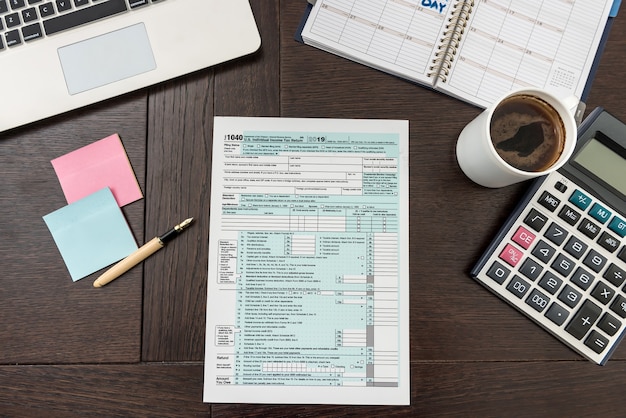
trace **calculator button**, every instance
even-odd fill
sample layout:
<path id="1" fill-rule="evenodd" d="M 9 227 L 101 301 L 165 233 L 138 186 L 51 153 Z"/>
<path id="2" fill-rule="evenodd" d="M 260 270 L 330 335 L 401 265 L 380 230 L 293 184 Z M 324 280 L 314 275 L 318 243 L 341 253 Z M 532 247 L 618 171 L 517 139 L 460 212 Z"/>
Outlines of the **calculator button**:
<path id="1" fill-rule="evenodd" d="M 559 254 L 552 264 L 552 268 L 564 277 L 567 277 L 573 270 L 575 266 L 574 262 L 563 254 Z"/>
<path id="2" fill-rule="evenodd" d="M 527 258 L 522 264 L 519 270 L 521 273 L 529 279 L 534 282 L 539 276 L 543 268 L 536 262 L 530 258 Z"/>
<path id="3" fill-rule="evenodd" d="M 618 254 L 618 258 L 623 261 L 626 262 L 626 246 L 624 246 L 620 251 Z"/>
<path id="4" fill-rule="evenodd" d="M 534 230 L 538 232 L 541 230 L 547 221 L 547 217 L 535 209 L 531 209 L 531 210 L 528 214 L 524 220 L 524 223 L 530 226 Z"/>
<path id="5" fill-rule="evenodd" d="M 498 257 L 514 268 L 521 259 L 524 254 L 519 250 L 510 244 L 507 244 Z"/>
<path id="6" fill-rule="evenodd" d="M 589 336 L 585 341 L 585 345 L 590 348 L 595 352 L 599 354 L 605 349 L 608 344 L 608 339 L 596 331 L 592 331 Z"/>
<path id="7" fill-rule="evenodd" d="M 595 287 L 591 293 L 592 296 L 601 303 L 605 305 L 612 299 L 615 294 L 615 291 L 611 287 L 600 281 Z"/>
<path id="8" fill-rule="evenodd" d="M 569 201 L 575 205 L 579 208 L 583 210 L 586 210 L 588 206 L 589 206 L 591 202 L 591 198 L 590 198 L 585 194 L 579 190 L 575 190 L 571 196 L 570 195 Z"/>
<path id="9" fill-rule="evenodd" d="M 542 312 L 547 306 L 549 302 L 549 297 L 548 297 L 536 289 L 534 289 L 531 293 L 526 300 L 526 303 L 537 311 Z"/>
<path id="10" fill-rule="evenodd" d="M 562 193 L 563 193 L 567 190 L 567 186 L 561 182 L 559 181 L 557 181 L 554 186 L 556 190 L 557 190 Z"/>
<path id="11" fill-rule="evenodd" d="M 626 278 L 626 273 L 623 269 L 612 263 L 611 263 L 606 271 L 603 276 L 606 279 L 614 285 L 618 287 L 622 285 L 622 284 Z"/>
<path id="12" fill-rule="evenodd" d="M 595 203 L 589 211 L 590 216 L 597 220 L 601 223 L 603 224 L 610 218 L 611 214 L 611 212 L 598 203 Z"/>
<path id="13" fill-rule="evenodd" d="M 623 239 L 626 235 L 626 222 L 619 218 L 620 217 L 615 216 L 611 221 L 609 224 L 609 229 L 616 233 Z"/>
<path id="14" fill-rule="evenodd" d="M 538 203 L 545 207 L 547 209 L 552 212 L 554 212 L 559 205 L 560 204 L 560 200 L 548 192 L 544 191 L 538 200 Z"/>
<path id="15" fill-rule="evenodd" d="M 608 251 L 612 253 L 619 247 L 619 242 L 617 238 L 606 232 L 603 232 L 598 241 L 599 244 Z"/>
<path id="16" fill-rule="evenodd" d="M 512 293 L 519 298 L 522 298 L 526 293 L 529 290 L 530 286 L 527 282 L 519 277 L 520 276 L 515 275 L 507 286 L 506 289 Z"/>
<path id="17" fill-rule="evenodd" d="M 584 243 L 579 239 L 574 236 L 572 236 L 564 247 L 564 250 L 569 254 L 577 259 L 580 259 L 587 249 L 588 245 Z"/>
<path id="18" fill-rule="evenodd" d="M 582 296 L 582 295 L 571 286 L 570 285 L 566 285 L 561 293 L 559 294 L 558 299 L 564 303 L 571 308 L 575 307 L 579 302 Z"/>
<path id="19" fill-rule="evenodd" d="M 622 295 L 620 294 L 619 293 L 610 306 L 610 309 L 617 314 L 622 318 L 626 318 L 626 298 Z"/>
<path id="20" fill-rule="evenodd" d="M 617 331 L 621 328 L 622 324 L 619 320 L 610 314 L 609 313 L 605 313 L 598 323 L 598 327 L 608 335 L 611 336 L 615 335 Z"/>
<path id="21" fill-rule="evenodd" d="M 520 226 L 515 233 L 512 238 L 513 241 L 518 244 L 525 249 L 528 249 L 534 240 L 536 236 L 532 233 L 522 226 Z"/>
<path id="22" fill-rule="evenodd" d="M 553 222 L 549 227 L 545 234 L 546 238 L 547 238 L 559 247 L 563 243 L 568 234 L 567 234 L 566 230 L 557 224 Z"/>
<path id="23" fill-rule="evenodd" d="M 556 303 L 553 303 L 545 314 L 545 316 L 557 325 L 562 325 L 565 321 L 569 315 L 569 311 L 568 311 L 560 305 Z"/>
<path id="24" fill-rule="evenodd" d="M 572 319 L 565 329 L 569 333 L 577 339 L 581 340 L 601 314 L 602 310 L 601 308 L 589 300 L 587 299 Z"/>
<path id="25" fill-rule="evenodd" d="M 509 269 L 500 263 L 496 261 L 487 272 L 487 276 L 491 278 L 500 284 L 503 284 L 506 279 L 510 273 Z"/>
<path id="26" fill-rule="evenodd" d="M 596 237 L 600 231 L 600 227 L 599 226 L 588 219 L 584 219 L 578 227 L 577 229 L 587 236 L 588 237 L 592 239 Z"/>
<path id="27" fill-rule="evenodd" d="M 555 253 L 556 251 L 555 249 L 544 241 L 540 240 L 537 244 L 533 250 L 531 254 L 533 255 L 541 261 L 547 264 Z"/>
<path id="28" fill-rule="evenodd" d="M 553 295 L 557 292 L 563 283 L 563 280 L 559 278 L 550 271 L 546 271 L 542 278 L 539 282 L 539 286 Z"/>
<path id="29" fill-rule="evenodd" d="M 566 222 L 571 225 L 575 225 L 581 217 L 580 213 L 576 211 L 569 206 L 565 205 L 558 214 L 559 218 L 563 219 Z"/>
<path id="30" fill-rule="evenodd" d="M 571 282 L 575 284 L 580 288 L 584 290 L 588 289 L 595 279 L 593 275 L 583 268 L 582 267 L 578 267 L 570 279 Z"/>
<path id="31" fill-rule="evenodd" d="M 584 264 L 596 272 L 599 272 L 603 267 L 607 260 L 604 256 L 600 255 L 596 250 L 591 249 L 583 261 Z"/>

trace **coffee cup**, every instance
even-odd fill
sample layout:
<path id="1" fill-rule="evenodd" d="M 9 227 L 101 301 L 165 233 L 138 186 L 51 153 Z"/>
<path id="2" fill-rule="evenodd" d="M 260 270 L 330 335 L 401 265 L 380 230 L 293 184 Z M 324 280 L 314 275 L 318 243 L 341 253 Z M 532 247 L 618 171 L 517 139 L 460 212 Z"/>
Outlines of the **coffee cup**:
<path id="1" fill-rule="evenodd" d="M 579 100 L 574 96 L 562 99 L 542 89 L 522 88 L 506 94 L 483 111 L 464 128 L 458 138 L 456 149 L 457 162 L 466 176 L 476 183 L 486 187 L 497 188 L 545 175 L 558 169 L 566 163 L 574 151 L 577 139 L 577 126 L 574 116 Z"/>

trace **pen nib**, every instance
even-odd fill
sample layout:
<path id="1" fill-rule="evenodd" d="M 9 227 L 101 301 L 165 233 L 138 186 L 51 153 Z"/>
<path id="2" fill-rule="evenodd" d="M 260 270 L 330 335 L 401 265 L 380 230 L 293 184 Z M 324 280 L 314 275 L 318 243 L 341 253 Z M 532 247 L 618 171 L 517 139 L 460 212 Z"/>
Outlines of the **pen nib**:
<path id="1" fill-rule="evenodd" d="M 181 231 L 188 227 L 193 221 L 193 217 L 192 217 L 185 220 L 179 224 L 174 227 L 175 230 L 180 231 Z"/>

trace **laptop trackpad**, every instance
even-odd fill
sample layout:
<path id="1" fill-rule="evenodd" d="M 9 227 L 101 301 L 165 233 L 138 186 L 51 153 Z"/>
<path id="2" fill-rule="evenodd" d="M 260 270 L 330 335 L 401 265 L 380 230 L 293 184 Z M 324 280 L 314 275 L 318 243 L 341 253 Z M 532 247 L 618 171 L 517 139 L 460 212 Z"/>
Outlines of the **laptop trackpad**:
<path id="1" fill-rule="evenodd" d="M 69 93 L 72 95 L 96 88 L 152 70 L 156 69 L 156 64 L 145 27 L 143 22 L 132 26 L 101 35 L 87 40 L 59 48 L 58 52 Z"/>

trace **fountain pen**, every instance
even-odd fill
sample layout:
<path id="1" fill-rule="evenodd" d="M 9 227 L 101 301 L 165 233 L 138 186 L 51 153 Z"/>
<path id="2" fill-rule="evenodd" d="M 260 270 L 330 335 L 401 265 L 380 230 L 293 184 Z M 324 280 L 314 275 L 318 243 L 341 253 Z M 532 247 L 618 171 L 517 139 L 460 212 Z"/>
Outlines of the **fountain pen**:
<path id="1" fill-rule="evenodd" d="M 154 253 L 162 248 L 168 243 L 183 232 L 192 222 L 194 218 L 188 218 L 164 234 L 154 238 L 142 246 L 134 252 L 116 264 L 96 279 L 93 284 L 94 287 L 98 288 L 103 286 L 114 280 L 127 271 L 141 262 Z"/>

